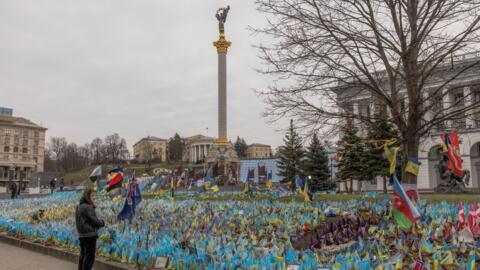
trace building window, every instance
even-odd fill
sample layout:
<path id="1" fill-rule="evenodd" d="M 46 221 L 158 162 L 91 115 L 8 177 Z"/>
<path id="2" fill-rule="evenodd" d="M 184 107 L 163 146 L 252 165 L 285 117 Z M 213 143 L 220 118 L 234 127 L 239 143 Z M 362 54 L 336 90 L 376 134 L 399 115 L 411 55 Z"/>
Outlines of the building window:
<path id="1" fill-rule="evenodd" d="M 20 139 L 18 135 L 15 135 L 14 138 L 14 144 L 17 145 L 19 144 L 19 141 Z"/>
<path id="2" fill-rule="evenodd" d="M 14 153 L 18 153 L 19 149 L 17 146 L 14 146 L 13 151 Z"/>
<path id="3" fill-rule="evenodd" d="M 39 144 L 39 143 L 38 139 L 35 139 L 34 142 L 34 146 L 38 146 Z"/>
<path id="4" fill-rule="evenodd" d="M 22 150 L 23 153 L 28 153 L 28 148 L 27 147 L 23 147 Z"/>
<path id="5" fill-rule="evenodd" d="M 464 96 L 463 92 L 458 92 L 460 93 L 455 93 L 454 96 L 454 106 L 463 106 L 464 104 Z"/>
<path id="6" fill-rule="evenodd" d="M 33 151 L 35 155 L 38 155 L 38 149 L 36 146 Z"/>
<path id="7" fill-rule="evenodd" d="M 4 152 L 7 152 L 8 154 L 9 150 L 9 146 L 4 146 Z"/>
<path id="8" fill-rule="evenodd" d="M 475 91 L 473 94 L 473 99 L 471 99 L 475 102 L 473 103 L 480 103 L 480 91 Z"/>
<path id="9" fill-rule="evenodd" d="M 14 131 L 14 135 L 17 136 L 19 136 L 20 131 L 18 130 L 20 129 L 15 129 Z"/>
<path id="10" fill-rule="evenodd" d="M 3 159 L 5 160 L 9 160 L 9 155 L 8 154 L 4 154 Z"/>
<path id="11" fill-rule="evenodd" d="M 455 127 L 461 129 L 465 129 L 466 127 L 466 122 L 465 118 L 462 118 L 455 120 Z"/>
<path id="12" fill-rule="evenodd" d="M 22 160 L 25 161 L 27 161 L 28 160 L 28 156 L 22 156 Z"/>
<path id="13" fill-rule="evenodd" d="M 28 140 L 24 138 L 23 143 L 24 146 L 28 145 Z"/>
<path id="14" fill-rule="evenodd" d="M 25 138 L 29 136 L 29 131 L 28 130 L 24 130 L 23 134 L 23 138 L 24 136 Z"/>
<path id="15" fill-rule="evenodd" d="M 435 103 L 434 107 L 434 111 L 441 111 L 443 108 L 443 97 L 439 96 L 440 97 L 436 97 L 434 101 Z"/>
<path id="16" fill-rule="evenodd" d="M 34 137 L 37 138 L 39 137 L 39 132 L 38 131 L 34 131 Z"/>
<path id="17" fill-rule="evenodd" d="M 480 128 L 480 112 L 477 112 L 474 116 L 475 127 L 478 128 Z"/>
<path id="18" fill-rule="evenodd" d="M 11 130 L 7 128 L 4 128 L 4 132 L 5 136 L 8 136 L 11 132 Z"/>
<path id="19" fill-rule="evenodd" d="M 9 136 L 5 136 L 4 139 L 4 144 L 6 145 L 10 144 L 10 137 Z"/>

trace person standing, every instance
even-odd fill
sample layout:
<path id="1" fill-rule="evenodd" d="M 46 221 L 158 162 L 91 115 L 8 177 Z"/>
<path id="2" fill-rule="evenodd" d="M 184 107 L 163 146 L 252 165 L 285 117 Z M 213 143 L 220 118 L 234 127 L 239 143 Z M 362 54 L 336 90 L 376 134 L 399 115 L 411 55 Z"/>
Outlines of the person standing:
<path id="1" fill-rule="evenodd" d="M 61 193 L 62 191 L 63 193 L 64 183 L 64 179 L 62 178 L 61 177 L 59 185 Z"/>
<path id="2" fill-rule="evenodd" d="M 17 186 L 15 182 L 11 181 L 9 188 L 11 192 L 11 199 L 15 199 L 17 192 Z"/>
<path id="3" fill-rule="evenodd" d="M 16 189 L 17 195 L 17 197 L 20 197 L 21 191 L 21 181 L 17 186 L 17 191 Z"/>
<path id="4" fill-rule="evenodd" d="M 98 235 L 98 229 L 99 229 L 105 226 L 105 222 L 97 217 L 95 210 L 95 192 L 91 189 L 84 190 L 84 192 L 79 204 L 76 209 L 75 217 L 76 221 L 76 225 L 80 242 L 80 255 L 79 259 L 78 270 L 91 270 L 95 262 L 96 242 Z"/>
<path id="5" fill-rule="evenodd" d="M 54 178 L 52 178 L 50 182 L 51 194 L 53 194 L 56 184 L 56 179 Z"/>

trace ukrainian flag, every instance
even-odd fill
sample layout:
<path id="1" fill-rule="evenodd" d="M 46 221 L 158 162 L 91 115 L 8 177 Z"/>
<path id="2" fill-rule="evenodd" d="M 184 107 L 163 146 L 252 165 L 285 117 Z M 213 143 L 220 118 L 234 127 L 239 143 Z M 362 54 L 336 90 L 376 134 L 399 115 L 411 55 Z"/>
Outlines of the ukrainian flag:
<path id="1" fill-rule="evenodd" d="M 219 187 L 213 179 L 211 182 L 211 189 L 213 192 L 217 192 L 219 191 Z"/>
<path id="2" fill-rule="evenodd" d="M 418 157 L 414 156 L 412 156 L 408 158 L 408 161 L 406 167 L 406 172 L 410 173 L 414 175 L 418 175 L 419 170 L 420 166 L 420 162 L 418 161 Z"/>
<path id="3" fill-rule="evenodd" d="M 389 173 L 392 174 L 395 172 L 396 163 L 396 159 L 399 151 L 400 149 L 399 147 L 395 147 L 394 146 L 393 151 L 388 147 L 396 141 L 392 141 L 390 142 L 385 143 L 384 148 L 385 153 L 390 165 L 389 168 Z"/>

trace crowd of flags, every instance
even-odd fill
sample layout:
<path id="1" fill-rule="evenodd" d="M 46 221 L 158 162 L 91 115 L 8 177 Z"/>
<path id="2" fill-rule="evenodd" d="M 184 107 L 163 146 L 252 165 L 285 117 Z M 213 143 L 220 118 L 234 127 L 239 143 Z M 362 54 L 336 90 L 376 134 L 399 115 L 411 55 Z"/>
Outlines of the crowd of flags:
<path id="1" fill-rule="evenodd" d="M 398 179 L 396 171 L 400 147 L 392 147 L 397 141 L 393 139 L 385 142 L 384 146 L 385 156 L 389 163 L 388 171 L 392 179 L 393 190 L 392 213 L 399 227 L 406 231 L 410 230 L 421 217 L 419 210 L 416 208 L 419 197 L 416 188 L 402 185 Z M 124 199 L 123 207 L 118 215 L 118 220 L 131 220 L 135 215 L 136 206 L 141 202 L 141 189 L 134 173 L 124 185 L 124 171 L 122 167 L 118 167 L 108 172 L 107 180 L 102 182 L 102 167 L 98 166 L 94 169 L 89 177 L 91 181 L 96 183 L 96 191 L 107 193 L 111 196 L 112 200 Z M 459 204 L 457 230 L 464 240 L 469 241 L 480 237 L 480 209 L 478 205 L 467 205 Z M 462 161 L 460 157 L 458 136 L 456 132 L 441 134 L 443 150 L 448 157 L 448 168 L 458 175 L 462 175 Z M 158 187 L 166 189 L 166 182 L 170 180 L 169 187 L 172 191 L 188 183 L 189 174 L 180 167 L 177 171 L 168 176 L 160 176 L 162 181 L 156 181 L 151 187 L 152 192 Z M 218 192 L 220 189 L 213 175 L 213 167 L 209 167 L 204 178 L 196 182 L 201 184 L 204 191 Z M 303 179 L 297 175 L 295 180 L 297 191 L 303 198 L 305 202 L 311 201 L 311 194 L 309 187 L 308 178 Z M 404 172 L 415 175 L 419 174 L 420 164 L 417 156 L 409 156 Z M 419 255 L 413 268 L 419 270 L 426 269 L 425 263 Z M 272 171 L 267 174 L 266 188 L 272 189 Z M 252 191 L 247 178 L 244 193 L 251 195 Z M 476 260 L 470 260 L 467 264 L 468 269 L 473 269 Z M 423 248 L 428 249 L 429 245 L 425 243 Z M 250 172 L 247 177 L 251 177 Z"/>

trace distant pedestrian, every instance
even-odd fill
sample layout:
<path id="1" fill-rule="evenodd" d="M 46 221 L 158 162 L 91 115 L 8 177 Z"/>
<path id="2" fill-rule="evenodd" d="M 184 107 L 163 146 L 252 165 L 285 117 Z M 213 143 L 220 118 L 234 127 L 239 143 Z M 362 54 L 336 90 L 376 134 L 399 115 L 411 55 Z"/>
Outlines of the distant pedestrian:
<path id="1" fill-rule="evenodd" d="M 62 178 L 61 177 L 59 185 L 60 191 L 63 191 L 64 185 L 64 179 Z"/>
<path id="2" fill-rule="evenodd" d="M 52 178 L 49 184 L 50 184 L 51 194 L 53 194 L 56 184 L 56 179 L 54 178 Z"/>
<path id="3" fill-rule="evenodd" d="M 83 194 L 79 204 L 76 209 L 75 217 L 76 219 L 76 225 L 80 242 L 80 253 L 78 270 L 91 270 L 95 262 L 96 242 L 98 235 L 98 230 L 105 225 L 104 221 L 98 218 L 95 211 L 95 192 L 91 189 L 87 189 Z"/>
<path id="4" fill-rule="evenodd" d="M 11 199 L 15 199 L 17 192 L 17 186 L 15 182 L 11 181 L 9 188 L 11 192 Z"/>
<path id="5" fill-rule="evenodd" d="M 19 197 L 21 193 L 21 184 L 20 182 L 17 186 L 17 191 L 16 189 L 17 193 L 18 198 Z"/>

